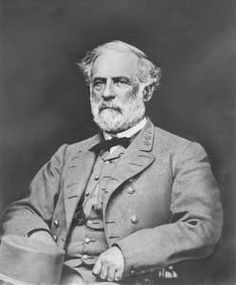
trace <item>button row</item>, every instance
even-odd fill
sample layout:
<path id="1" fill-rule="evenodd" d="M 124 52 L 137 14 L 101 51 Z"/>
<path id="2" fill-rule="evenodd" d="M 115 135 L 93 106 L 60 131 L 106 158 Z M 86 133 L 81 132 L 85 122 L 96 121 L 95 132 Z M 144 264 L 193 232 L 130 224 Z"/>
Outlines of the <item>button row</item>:
<path id="1" fill-rule="evenodd" d="M 52 237 L 55 242 L 59 241 L 58 240 L 58 236 L 55 234 L 53 234 Z M 65 238 L 63 236 L 61 239 L 62 242 L 65 242 Z"/>
<path id="2" fill-rule="evenodd" d="M 134 215 L 133 214 L 130 218 L 130 220 L 133 224 L 137 224 L 138 222 L 138 217 Z M 82 217 L 77 219 L 77 223 L 78 225 L 82 225 L 84 224 L 84 220 Z M 87 223 L 88 226 L 92 226 L 93 225 L 98 223 L 91 221 L 93 220 L 88 220 Z M 60 226 L 59 225 L 59 222 L 60 221 L 56 220 L 53 222 L 56 227 Z"/>

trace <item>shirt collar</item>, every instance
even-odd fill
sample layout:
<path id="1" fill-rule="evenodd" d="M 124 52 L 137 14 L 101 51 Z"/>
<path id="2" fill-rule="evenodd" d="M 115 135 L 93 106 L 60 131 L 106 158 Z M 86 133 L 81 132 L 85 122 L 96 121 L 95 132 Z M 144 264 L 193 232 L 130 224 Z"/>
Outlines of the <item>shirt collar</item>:
<path id="1" fill-rule="evenodd" d="M 147 121 L 146 117 L 144 117 L 141 121 L 134 126 L 122 132 L 116 134 L 115 137 L 121 138 L 125 137 L 129 138 L 131 137 L 140 131 L 145 125 Z M 108 140 L 115 136 L 108 133 L 104 132 L 103 131 L 103 135 L 105 139 L 106 140 Z"/>

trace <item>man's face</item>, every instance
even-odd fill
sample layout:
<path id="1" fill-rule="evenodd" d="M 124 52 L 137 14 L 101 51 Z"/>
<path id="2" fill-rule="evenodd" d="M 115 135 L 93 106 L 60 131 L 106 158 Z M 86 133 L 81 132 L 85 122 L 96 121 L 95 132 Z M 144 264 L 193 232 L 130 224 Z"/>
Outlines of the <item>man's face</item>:
<path id="1" fill-rule="evenodd" d="M 130 53 L 123 53 L 111 50 L 98 57 L 93 66 L 90 87 L 90 98 L 92 113 L 94 117 L 94 120 L 102 130 L 112 133 L 116 133 L 125 130 L 134 125 L 144 117 L 145 113 L 145 106 L 143 100 L 143 89 L 137 77 L 138 69 L 138 58 L 134 55 Z"/>

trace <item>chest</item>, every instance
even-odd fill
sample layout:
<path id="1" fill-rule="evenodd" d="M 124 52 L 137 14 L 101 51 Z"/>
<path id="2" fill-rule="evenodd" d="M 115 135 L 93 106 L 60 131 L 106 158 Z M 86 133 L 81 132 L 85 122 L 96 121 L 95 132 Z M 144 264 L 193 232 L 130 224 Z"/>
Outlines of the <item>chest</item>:
<path id="1" fill-rule="evenodd" d="M 111 197 L 106 210 L 106 218 L 109 220 L 116 220 L 123 229 L 126 222 L 128 228 L 129 227 L 137 229 L 147 227 L 152 227 L 169 222 L 171 215 L 171 211 L 170 207 L 171 201 L 171 192 L 173 180 L 170 166 L 167 162 L 155 162 L 148 168 L 144 171 L 133 177 L 132 177 L 119 186 Z"/>

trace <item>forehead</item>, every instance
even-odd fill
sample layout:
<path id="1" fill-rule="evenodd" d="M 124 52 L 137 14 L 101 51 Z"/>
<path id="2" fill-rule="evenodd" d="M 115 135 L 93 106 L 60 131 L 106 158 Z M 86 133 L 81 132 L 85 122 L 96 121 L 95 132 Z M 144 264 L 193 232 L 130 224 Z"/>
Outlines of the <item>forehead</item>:
<path id="1" fill-rule="evenodd" d="M 135 75 L 137 71 L 138 65 L 138 57 L 135 55 L 131 53 L 123 53 L 118 51 L 110 50 L 111 51 L 107 51 L 98 57 L 94 63 L 92 70 L 92 77 L 115 77 L 124 76 L 131 77 Z"/>

